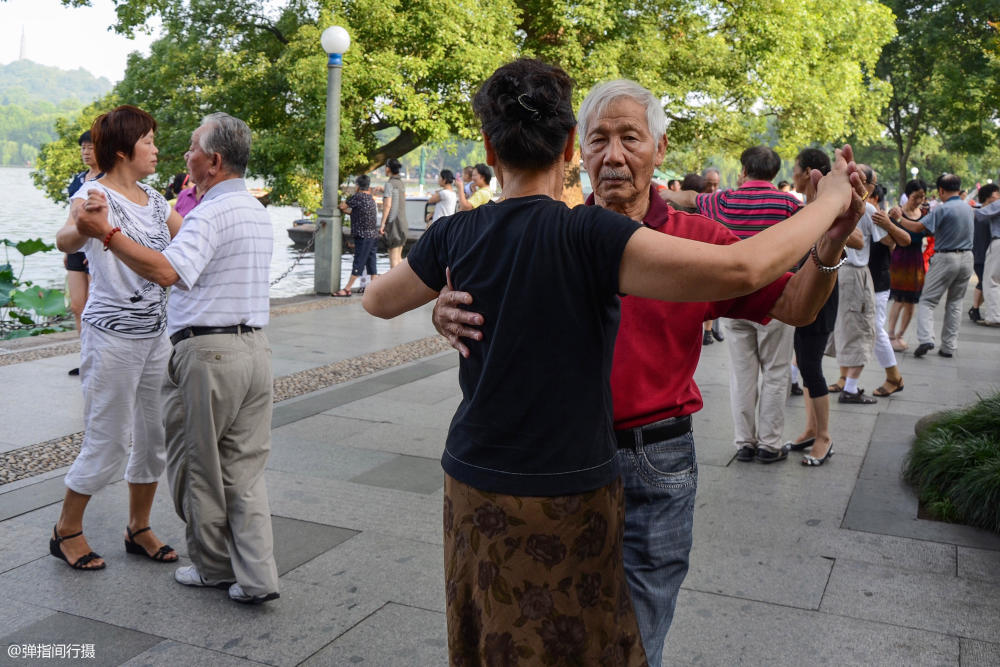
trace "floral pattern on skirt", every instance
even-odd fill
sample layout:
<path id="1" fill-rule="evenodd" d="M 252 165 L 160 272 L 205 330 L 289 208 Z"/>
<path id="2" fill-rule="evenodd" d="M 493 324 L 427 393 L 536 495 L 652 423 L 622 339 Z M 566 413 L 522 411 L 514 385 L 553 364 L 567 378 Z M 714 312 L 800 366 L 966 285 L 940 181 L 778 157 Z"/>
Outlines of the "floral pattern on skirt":
<path id="1" fill-rule="evenodd" d="M 446 475 L 444 493 L 444 541 L 449 655 L 453 666 L 577 665 L 638 666 L 647 665 L 623 569 L 624 497 L 621 479 L 601 489 L 582 494 L 547 497 L 514 496 L 480 491 Z"/>

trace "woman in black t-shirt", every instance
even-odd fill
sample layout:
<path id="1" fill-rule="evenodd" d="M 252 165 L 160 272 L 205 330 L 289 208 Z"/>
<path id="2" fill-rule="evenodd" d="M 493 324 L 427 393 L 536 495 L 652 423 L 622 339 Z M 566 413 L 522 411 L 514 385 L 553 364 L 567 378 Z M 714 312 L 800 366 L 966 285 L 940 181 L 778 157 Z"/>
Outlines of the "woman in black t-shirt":
<path id="1" fill-rule="evenodd" d="M 563 657 L 575 664 L 596 664 L 615 651 L 630 665 L 646 664 L 622 566 L 623 498 L 611 418 L 610 371 L 618 319 L 618 292 L 673 301 L 702 301 L 730 298 L 751 292 L 777 279 L 828 230 L 830 239 L 846 237 L 863 211 L 860 179 L 851 173 L 849 148 L 839 154 L 835 169 L 819 185 L 816 201 L 785 222 L 738 244 L 719 246 L 666 236 L 598 206 L 569 209 L 560 202 L 565 164 L 574 156 L 574 123 L 570 80 L 561 69 L 532 60 L 520 60 L 499 68 L 475 95 L 473 107 L 482 124 L 486 155 L 503 188 L 504 200 L 436 221 L 401 263 L 370 286 L 363 297 L 366 311 L 388 319 L 433 300 L 448 281 L 476 297 L 475 307 L 484 317 L 482 340 L 470 342 L 471 355 L 461 360 L 459 378 L 464 397 L 451 424 L 442 461 L 445 471 L 444 530 L 449 648 L 453 663 L 476 664 L 515 650 L 540 664 Z M 824 243 L 816 262 L 834 263 L 842 245 Z M 584 141 L 602 141 L 600 122 Z M 624 163 L 609 178 L 621 179 Z"/>

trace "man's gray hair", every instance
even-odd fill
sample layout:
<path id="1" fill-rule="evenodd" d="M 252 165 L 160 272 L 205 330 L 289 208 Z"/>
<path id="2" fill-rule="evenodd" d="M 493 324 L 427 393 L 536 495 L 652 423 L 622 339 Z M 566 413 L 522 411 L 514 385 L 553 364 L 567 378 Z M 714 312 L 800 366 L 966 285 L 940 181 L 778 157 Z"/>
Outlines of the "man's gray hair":
<path id="1" fill-rule="evenodd" d="M 618 79 L 599 84 L 593 87 L 581 105 L 578 112 L 578 136 L 581 143 L 585 140 L 591 119 L 599 117 L 612 103 L 622 98 L 628 98 L 643 106 L 646 111 L 647 128 L 657 142 L 665 136 L 667 120 L 660 101 L 647 89 L 634 81 L 623 79 Z"/>
<path id="2" fill-rule="evenodd" d="M 219 153 L 224 166 L 227 170 L 240 176 L 245 174 L 249 159 L 251 144 L 251 131 L 245 122 L 226 113 L 218 112 L 206 116 L 202 121 L 202 127 L 207 128 L 199 136 L 199 144 L 202 151 L 208 154 Z"/>
<path id="3" fill-rule="evenodd" d="M 721 173 L 719 169 L 715 167 L 708 167 L 703 170 L 702 175 L 703 177 L 707 177 L 708 174 L 713 172 L 721 176 Z"/>

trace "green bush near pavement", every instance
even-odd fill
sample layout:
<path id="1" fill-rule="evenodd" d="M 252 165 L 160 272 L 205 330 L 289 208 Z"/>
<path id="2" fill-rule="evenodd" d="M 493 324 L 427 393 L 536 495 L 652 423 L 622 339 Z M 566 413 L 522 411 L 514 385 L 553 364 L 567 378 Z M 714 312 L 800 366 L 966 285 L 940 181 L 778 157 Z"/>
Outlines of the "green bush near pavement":
<path id="1" fill-rule="evenodd" d="M 929 511 L 942 520 L 979 527 L 1000 534 L 1000 391 L 965 409 L 946 413 L 918 435 L 905 465 L 904 479 L 918 489 L 921 500 Z"/>

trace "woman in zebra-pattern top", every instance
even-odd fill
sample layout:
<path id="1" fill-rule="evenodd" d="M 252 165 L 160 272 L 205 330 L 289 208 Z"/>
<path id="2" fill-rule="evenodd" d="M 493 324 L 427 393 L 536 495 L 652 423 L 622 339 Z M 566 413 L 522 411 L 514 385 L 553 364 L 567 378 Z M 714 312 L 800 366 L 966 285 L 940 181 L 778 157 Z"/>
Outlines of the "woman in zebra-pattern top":
<path id="1" fill-rule="evenodd" d="M 86 249 L 92 279 L 89 298 L 82 316 L 80 373 L 83 381 L 85 431 L 81 451 L 65 477 L 66 493 L 61 514 L 50 541 L 50 552 L 76 569 L 104 569 L 104 560 L 92 550 L 82 534 L 84 511 L 92 495 L 115 479 L 126 458 L 125 478 L 129 486 L 129 516 L 125 537 L 125 550 L 163 562 L 176 562 L 178 554 L 149 531 L 149 517 L 158 479 L 164 469 L 166 454 L 159 392 L 170 349 L 166 334 L 166 290 L 140 277 L 106 250 L 111 236 L 119 232 L 147 247 L 162 251 L 181 227 L 181 217 L 171 210 L 163 196 L 140 181 L 156 172 L 157 150 L 154 143 L 155 119 L 140 109 L 126 104 L 96 118 L 91 131 L 98 163 L 105 176 L 82 186 L 73 197 L 69 219 L 57 235 L 57 246 L 64 252 Z M 91 190 L 97 189 L 107 197 L 112 231 L 106 239 L 90 239 L 78 233 L 75 221 Z"/>

